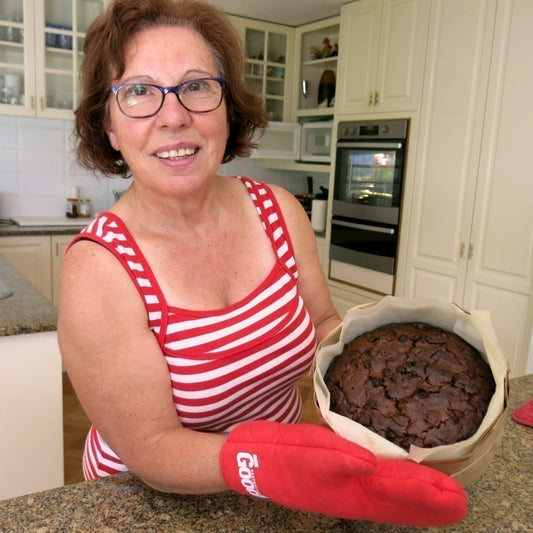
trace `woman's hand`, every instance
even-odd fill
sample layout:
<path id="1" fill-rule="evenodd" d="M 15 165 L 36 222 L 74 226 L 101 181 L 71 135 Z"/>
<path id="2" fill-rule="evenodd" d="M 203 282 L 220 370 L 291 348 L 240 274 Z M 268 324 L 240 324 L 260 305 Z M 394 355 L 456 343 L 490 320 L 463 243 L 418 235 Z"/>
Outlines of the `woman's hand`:
<path id="1" fill-rule="evenodd" d="M 428 527 L 451 525 L 463 519 L 467 511 L 467 498 L 460 484 L 441 472 L 409 461 L 397 460 L 379 460 L 369 451 L 338 436 L 326 428 L 309 424 L 294 425 L 263 421 L 256 421 L 240 425 L 230 433 L 220 453 L 221 471 L 228 486 L 239 493 L 268 498 L 285 506 L 302 511 L 315 512 L 339 518 Z"/>

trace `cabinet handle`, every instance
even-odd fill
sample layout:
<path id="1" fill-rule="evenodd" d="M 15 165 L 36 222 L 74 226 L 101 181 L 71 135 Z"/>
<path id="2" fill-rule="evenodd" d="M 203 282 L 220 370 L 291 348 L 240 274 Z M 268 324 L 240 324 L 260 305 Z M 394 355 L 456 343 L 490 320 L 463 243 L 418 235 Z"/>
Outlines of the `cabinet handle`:
<path id="1" fill-rule="evenodd" d="M 374 104 L 374 105 L 378 105 L 379 101 L 379 92 L 377 91 L 375 91 Z"/>
<path id="2" fill-rule="evenodd" d="M 30 105 L 32 110 L 35 109 L 35 97 L 32 95 L 30 99 Z"/>
<path id="3" fill-rule="evenodd" d="M 465 244 L 463 241 L 461 244 L 460 250 L 460 254 L 459 258 L 462 258 L 464 255 L 465 248 Z"/>
<path id="4" fill-rule="evenodd" d="M 472 259 L 473 255 L 473 253 L 474 245 L 472 244 L 469 245 L 468 254 L 468 260 Z"/>
<path id="5" fill-rule="evenodd" d="M 371 92 L 369 93 L 368 106 L 372 106 L 373 104 L 373 93 Z"/>
<path id="6" fill-rule="evenodd" d="M 44 110 L 45 109 L 44 102 L 44 97 L 40 97 L 40 102 L 41 110 Z"/>

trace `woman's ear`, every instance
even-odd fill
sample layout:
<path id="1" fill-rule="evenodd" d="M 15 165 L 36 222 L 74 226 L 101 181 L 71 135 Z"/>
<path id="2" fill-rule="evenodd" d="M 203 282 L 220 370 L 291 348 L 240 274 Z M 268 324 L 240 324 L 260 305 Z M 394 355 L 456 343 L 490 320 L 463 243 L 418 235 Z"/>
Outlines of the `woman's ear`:
<path id="1" fill-rule="evenodd" d="M 109 106 L 108 106 L 106 115 L 104 119 L 104 129 L 106 132 L 110 143 L 114 150 L 120 152 L 119 144 L 115 133 L 113 128 L 111 119 L 109 114 L 110 112 Z"/>
<path id="2" fill-rule="evenodd" d="M 105 130 L 108 136 L 110 143 L 114 150 L 120 152 L 119 144 L 118 142 L 112 126 L 108 118 L 105 123 Z"/>

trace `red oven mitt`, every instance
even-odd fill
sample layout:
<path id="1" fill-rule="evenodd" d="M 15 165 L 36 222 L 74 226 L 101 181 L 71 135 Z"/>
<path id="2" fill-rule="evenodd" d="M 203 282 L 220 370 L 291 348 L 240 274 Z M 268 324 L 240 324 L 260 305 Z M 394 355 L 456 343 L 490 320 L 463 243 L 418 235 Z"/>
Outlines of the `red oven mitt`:
<path id="1" fill-rule="evenodd" d="M 409 461 L 397 460 L 379 460 L 369 451 L 338 436 L 327 428 L 310 424 L 286 424 L 264 421 L 255 421 L 242 424 L 230 432 L 220 454 L 221 471 L 228 486 L 236 492 L 266 498 L 291 508 L 303 511 L 315 512 L 339 518 L 415 526 L 444 526 L 463 520 L 467 511 L 467 498 L 462 488 L 455 480 L 436 470 Z"/>

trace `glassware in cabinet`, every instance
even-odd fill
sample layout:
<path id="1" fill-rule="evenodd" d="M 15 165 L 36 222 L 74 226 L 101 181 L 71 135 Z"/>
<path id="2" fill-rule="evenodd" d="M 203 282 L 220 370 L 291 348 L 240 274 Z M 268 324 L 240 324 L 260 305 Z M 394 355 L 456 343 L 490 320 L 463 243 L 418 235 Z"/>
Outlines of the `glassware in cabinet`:
<path id="1" fill-rule="evenodd" d="M 41 60 L 38 78 L 38 88 L 40 111 L 49 116 L 70 116 L 78 100 L 80 92 L 79 79 L 78 75 L 83 57 L 83 45 L 85 34 L 91 22 L 104 7 L 104 0 L 72 0 L 60 2 L 56 0 L 44 0 L 44 10 L 42 23 L 41 44 L 42 53 L 40 55 Z"/>
<path id="2" fill-rule="evenodd" d="M 26 91 L 32 88 L 32 78 L 28 78 L 25 68 L 28 62 L 27 44 L 32 42 L 32 36 L 25 16 L 29 5 L 27 0 L 3 0 L 0 4 L 0 111 L 15 114 L 23 114 L 26 104 Z"/>

